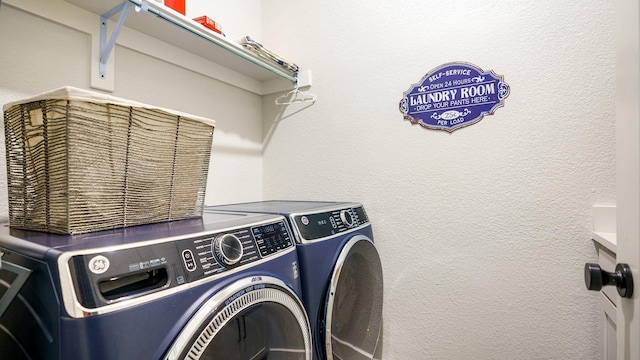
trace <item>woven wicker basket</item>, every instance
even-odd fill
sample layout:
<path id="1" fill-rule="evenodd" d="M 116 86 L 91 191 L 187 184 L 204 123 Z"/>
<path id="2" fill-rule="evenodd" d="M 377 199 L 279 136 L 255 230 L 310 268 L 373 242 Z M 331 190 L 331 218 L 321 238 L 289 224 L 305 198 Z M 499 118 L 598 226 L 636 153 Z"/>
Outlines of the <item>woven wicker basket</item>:
<path id="1" fill-rule="evenodd" d="M 216 123 L 210 120 L 87 91 L 67 87 L 4 106 L 10 227 L 64 234 L 74 234 L 158 222 L 198 217 L 202 214 L 213 131 Z"/>

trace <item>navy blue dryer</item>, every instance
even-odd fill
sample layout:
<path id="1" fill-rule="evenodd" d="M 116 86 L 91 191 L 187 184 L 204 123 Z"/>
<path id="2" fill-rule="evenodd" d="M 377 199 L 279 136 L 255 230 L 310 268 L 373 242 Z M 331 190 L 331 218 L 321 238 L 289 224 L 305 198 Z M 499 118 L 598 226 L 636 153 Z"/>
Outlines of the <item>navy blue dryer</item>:
<path id="1" fill-rule="evenodd" d="M 303 291 L 303 301 L 310 320 L 315 350 L 313 359 L 342 360 L 364 360 L 373 358 L 381 335 L 383 299 L 383 277 L 380 259 L 373 242 L 372 228 L 363 206 L 357 203 L 290 201 L 267 201 L 250 203 L 223 205 L 205 209 L 205 211 L 220 210 L 234 212 L 279 214 L 287 217 L 296 236 Z"/>
<path id="2" fill-rule="evenodd" d="M 283 359 L 310 360 L 312 356 L 310 325 L 300 298 L 301 288 L 295 242 L 288 224 L 282 216 L 206 213 L 202 218 L 140 226 L 73 236 L 57 235 L 0 227 L 0 359 L 123 359 Z"/>

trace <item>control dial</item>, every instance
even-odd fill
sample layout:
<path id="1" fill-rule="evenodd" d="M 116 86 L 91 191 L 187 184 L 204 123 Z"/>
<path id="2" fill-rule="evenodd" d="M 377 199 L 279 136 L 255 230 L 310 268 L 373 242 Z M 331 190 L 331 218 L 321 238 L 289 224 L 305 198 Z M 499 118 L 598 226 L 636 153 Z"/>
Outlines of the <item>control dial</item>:
<path id="1" fill-rule="evenodd" d="M 355 224 L 355 220 L 351 212 L 351 210 L 342 210 L 340 213 L 340 217 L 343 223 L 344 224 L 349 228 L 353 227 Z"/>
<path id="2" fill-rule="evenodd" d="M 212 244 L 212 250 L 219 262 L 225 265 L 229 266 L 234 265 L 240 261 L 242 257 L 243 253 L 243 249 L 241 241 L 234 235 L 230 234 L 226 234 L 217 237 Z"/>

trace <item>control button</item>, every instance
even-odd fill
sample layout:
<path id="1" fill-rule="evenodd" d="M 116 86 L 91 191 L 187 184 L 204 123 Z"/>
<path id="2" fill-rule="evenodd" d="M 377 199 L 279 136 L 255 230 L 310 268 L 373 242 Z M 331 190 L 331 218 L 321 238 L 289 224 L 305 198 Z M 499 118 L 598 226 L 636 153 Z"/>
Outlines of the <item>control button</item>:
<path id="1" fill-rule="evenodd" d="M 340 217 L 343 223 L 349 228 L 353 227 L 355 224 L 353 216 L 350 209 L 346 209 L 348 210 L 342 210 L 340 213 Z"/>
<path id="2" fill-rule="evenodd" d="M 193 253 L 188 249 L 187 249 L 182 252 L 183 261 L 187 270 L 191 272 L 196 270 L 197 266 L 195 261 L 193 257 Z"/>
<path id="3" fill-rule="evenodd" d="M 217 237 L 212 244 L 213 249 L 211 249 L 221 263 L 229 266 L 234 265 L 240 261 L 242 257 L 243 253 L 243 247 L 241 242 L 235 235 L 228 234 Z"/>

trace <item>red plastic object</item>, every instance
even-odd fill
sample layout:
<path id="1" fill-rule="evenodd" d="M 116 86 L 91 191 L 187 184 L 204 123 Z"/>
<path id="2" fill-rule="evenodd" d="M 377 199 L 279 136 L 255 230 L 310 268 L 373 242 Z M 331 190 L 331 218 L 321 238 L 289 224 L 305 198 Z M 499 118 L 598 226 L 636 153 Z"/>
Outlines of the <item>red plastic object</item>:
<path id="1" fill-rule="evenodd" d="M 178 12 L 184 15 L 186 14 L 186 0 L 164 0 L 164 4 L 169 7 Z"/>
<path id="2" fill-rule="evenodd" d="M 192 19 L 197 22 L 210 29 L 219 34 L 222 34 L 222 30 L 220 25 L 210 18 L 206 16 L 202 16 Z"/>

